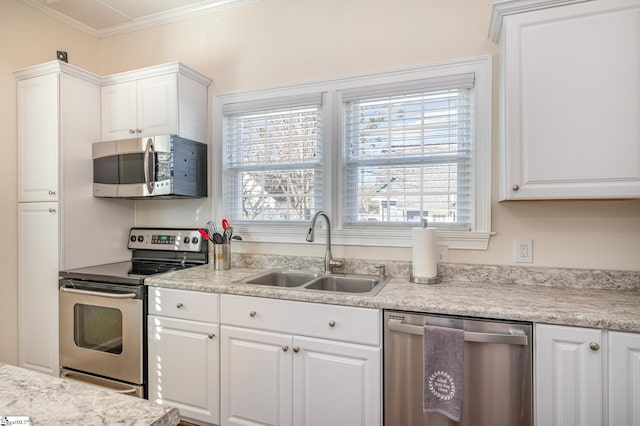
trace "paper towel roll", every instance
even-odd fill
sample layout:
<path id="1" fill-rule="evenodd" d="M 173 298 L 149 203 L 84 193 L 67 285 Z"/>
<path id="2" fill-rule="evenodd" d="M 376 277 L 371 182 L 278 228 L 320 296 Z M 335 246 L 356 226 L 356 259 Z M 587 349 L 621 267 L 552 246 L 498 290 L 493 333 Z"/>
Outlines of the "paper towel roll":
<path id="1" fill-rule="evenodd" d="M 412 269 L 414 277 L 423 278 L 433 278 L 437 276 L 437 264 L 436 231 L 432 228 L 412 228 L 412 242 L 413 246 L 412 257 L 413 265 Z"/>

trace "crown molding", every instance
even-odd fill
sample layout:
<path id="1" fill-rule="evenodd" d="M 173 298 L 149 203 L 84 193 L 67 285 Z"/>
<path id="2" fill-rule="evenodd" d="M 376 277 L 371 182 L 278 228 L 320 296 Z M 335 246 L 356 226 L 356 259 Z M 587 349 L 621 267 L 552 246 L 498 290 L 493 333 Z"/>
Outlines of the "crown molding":
<path id="1" fill-rule="evenodd" d="M 221 0 L 215 3 L 200 4 L 181 8 L 133 19 L 132 21 L 99 29 L 94 28 L 68 16 L 48 7 L 40 0 L 18 0 L 23 3 L 36 9 L 47 15 L 52 17 L 91 36 L 98 38 L 105 38 L 141 30 L 148 28 L 195 17 L 253 3 L 259 0 Z"/>
<path id="2" fill-rule="evenodd" d="M 495 2 L 492 7 L 488 37 L 495 43 L 499 43 L 503 24 L 503 18 L 508 15 L 538 10 L 571 4 L 584 2 L 593 0 L 504 0 Z"/>

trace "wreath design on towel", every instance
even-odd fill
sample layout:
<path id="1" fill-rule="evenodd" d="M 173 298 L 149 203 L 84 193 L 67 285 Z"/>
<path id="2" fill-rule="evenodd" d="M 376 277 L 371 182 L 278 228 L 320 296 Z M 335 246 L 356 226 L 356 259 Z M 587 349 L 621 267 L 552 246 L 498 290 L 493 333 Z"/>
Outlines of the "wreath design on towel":
<path id="1" fill-rule="evenodd" d="M 443 401 L 451 400 L 455 396 L 456 390 L 454 379 L 445 371 L 439 370 L 431 374 L 428 379 L 428 389 L 434 396 Z"/>

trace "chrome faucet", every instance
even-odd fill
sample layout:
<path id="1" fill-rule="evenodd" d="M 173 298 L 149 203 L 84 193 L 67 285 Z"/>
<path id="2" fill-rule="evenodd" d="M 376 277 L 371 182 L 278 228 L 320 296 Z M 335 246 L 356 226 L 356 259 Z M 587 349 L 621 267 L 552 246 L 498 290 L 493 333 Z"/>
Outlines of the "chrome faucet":
<path id="1" fill-rule="evenodd" d="M 334 259 L 331 250 L 331 228 L 329 216 L 322 210 L 315 213 L 311 220 L 309 229 L 306 237 L 306 241 L 313 242 L 315 238 L 314 235 L 314 229 L 316 221 L 319 216 L 323 216 L 326 221 L 327 232 L 326 241 L 326 250 L 324 262 L 325 269 L 324 273 L 334 273 L 335 269 L 343 268 L 344 264 L 344 261 L 340 259 Z"/>

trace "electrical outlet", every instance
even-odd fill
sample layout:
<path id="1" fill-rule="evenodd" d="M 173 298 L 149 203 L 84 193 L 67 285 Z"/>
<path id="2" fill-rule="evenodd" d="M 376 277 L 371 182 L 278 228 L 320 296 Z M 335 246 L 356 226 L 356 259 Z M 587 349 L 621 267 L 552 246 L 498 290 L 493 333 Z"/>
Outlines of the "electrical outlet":
<path id="1" fill-rule="evenodd" d="M 533 251 L 532 240 L 515 240 L 515 262 L 520 263 L 532 263 L 533 255 Z"/>
<path id="2" fill-rule="evenodd" d="M 438 245 L 437 248 L 437 262 L 440 263 L 447 263 L 448 261 L 448 246 L 442 246 Z"/>

